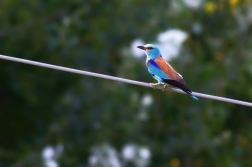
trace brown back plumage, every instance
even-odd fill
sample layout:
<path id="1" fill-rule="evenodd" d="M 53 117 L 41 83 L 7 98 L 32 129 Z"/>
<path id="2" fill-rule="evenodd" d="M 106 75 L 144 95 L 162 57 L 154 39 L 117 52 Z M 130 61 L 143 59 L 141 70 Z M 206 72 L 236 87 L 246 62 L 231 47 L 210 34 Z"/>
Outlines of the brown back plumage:
<path id="1" fill-rule="evenodd" d="M 177 81 L 182 84 L 186 84 L 185 83 L 183 79 L 180 75 L 180 74 L 175 71 L 169 63 L 165 61 L 162 57 L 161 57 L 154 59 L 154 61 L 167 75 L 170 79 Z"/>

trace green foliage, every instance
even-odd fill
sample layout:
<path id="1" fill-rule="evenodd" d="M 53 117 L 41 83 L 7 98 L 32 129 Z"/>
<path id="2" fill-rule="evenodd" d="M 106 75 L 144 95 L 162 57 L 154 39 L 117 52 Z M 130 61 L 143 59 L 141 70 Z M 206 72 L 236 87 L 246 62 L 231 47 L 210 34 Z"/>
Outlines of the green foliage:
<path id="1" fill-rule="evenodd" d="M 252 162 L 251 158 L 252 125 L 251 120 L 252 114 L 250 108 L 206 99 L 201 99 L 197 102 L 187 96 L 170 92 L 165 92 L 99 79 L 1 60 L 0 62 L 0 166 L 43 166 L 42 151 L 48 144 L 54 146 L 61 144 L 64 148 L 62 153 L 57 160 L 60 166 L 88 166 L 88 158 L 93 147 L 107 143 L 119 151 L 128 143 L 136 143 L 147 147 L 151 152 L 150 166 L 195 166 L 199 167 L 212 166 L 249 166 Z M 252 78 L 251 55 L 252 33 L 249 2 L 232 0 L 224 2 L 214 1 L 204 1 L 199 9 L 192 9 L 186 6 L 183 1 L 149 1 L 132 0 L 122 1 L 103 1 L 99 0 L 81 1 L 62 1 L 58 0 L 50 1 L 25 1 L 9 0 L 0 2 L 0 54 L 6 55 L 63 66 L 80 69 L 147 82 L 154 82 L 145 67 L 145 58 L 134 58 L 130 53 L 126 55 L 121 52 L 129 46 L 134 39 L 140 38 L 149 43 L 153 43 L 159 33 L 170 28 L 180 29 L 188 33 L 189 38 L 183 46 L 181 53 L 177 58 L 172 60 L 171 64 L 183 75 L 186 82 L 193 91 L 222 96 L 247 101 L 252 101 L 252 91 L 251 82 Z M 152 98 L 152 103 L 148 106 L 143 106 L 142 98 L 149 94 Z"/>

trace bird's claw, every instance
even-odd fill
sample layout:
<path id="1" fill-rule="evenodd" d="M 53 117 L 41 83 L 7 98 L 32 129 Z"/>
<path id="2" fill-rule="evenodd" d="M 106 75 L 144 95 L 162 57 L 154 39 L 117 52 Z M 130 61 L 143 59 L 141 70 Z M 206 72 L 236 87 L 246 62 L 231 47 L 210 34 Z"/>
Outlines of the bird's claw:
<path id="1" fill-rule="evenodd" d="M 152 85 L 155 90 L 156 88 L 156 86 L 161 85 L 163 85 L 163 87 L 162 91 L 164 91 L 167 86 L 166 84 L 161 83 L 157 82 L 159 83 L 150 83 L 150 85 Z"/>
<path id="2" fill-rule="evenodd" d="M 150 86 L 151 84 L 153 88 L 156 89 L 156 85 L 158 84 L 154 83 L 150 83 Z"/>
<path id="3" fill-rule="evenodd" d="M 164 91 L 166 87 L 166 85 L 164 83 L 162 91 Z"/>

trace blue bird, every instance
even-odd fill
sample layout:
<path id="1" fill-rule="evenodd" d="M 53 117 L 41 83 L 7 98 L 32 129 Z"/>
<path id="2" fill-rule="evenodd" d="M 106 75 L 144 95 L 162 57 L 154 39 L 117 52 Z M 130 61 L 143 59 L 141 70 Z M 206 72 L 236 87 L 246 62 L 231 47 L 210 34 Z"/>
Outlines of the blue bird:
<path id="1" fill-rule="evenodd" d="M 151 85 L 155 87 L 157 85 L 163 84 L 165 89 L 166 85 L 170 85 L 174 87 L 178 88 L 182 90 L 193 98 L 193 99 L 198 100 L 193 94 L 192 96 L 192 91 L 186 86 L 184 81 L 182 75 L 181 75 L 173 69 L 171 65 L 163 59 L 159 50 L 158 47 L 152 44 L 147 44 L 144 46 L 137 46 L 138 48 L 143 49 L 147 57 L 146 61 L 146 65 L 149 72 L 158 82 L 158 83 L 153 84 L 152 82 Z"/>

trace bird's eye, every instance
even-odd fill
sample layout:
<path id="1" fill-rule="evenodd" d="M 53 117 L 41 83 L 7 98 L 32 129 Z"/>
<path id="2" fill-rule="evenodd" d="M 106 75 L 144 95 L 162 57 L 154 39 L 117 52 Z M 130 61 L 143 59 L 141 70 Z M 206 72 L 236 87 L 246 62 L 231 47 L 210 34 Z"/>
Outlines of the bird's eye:
<path id="1" fill-rule="evenodd" d="M 154 48 L 150 47 L 145 48 L 148 50 L 152 50 Z"/>

